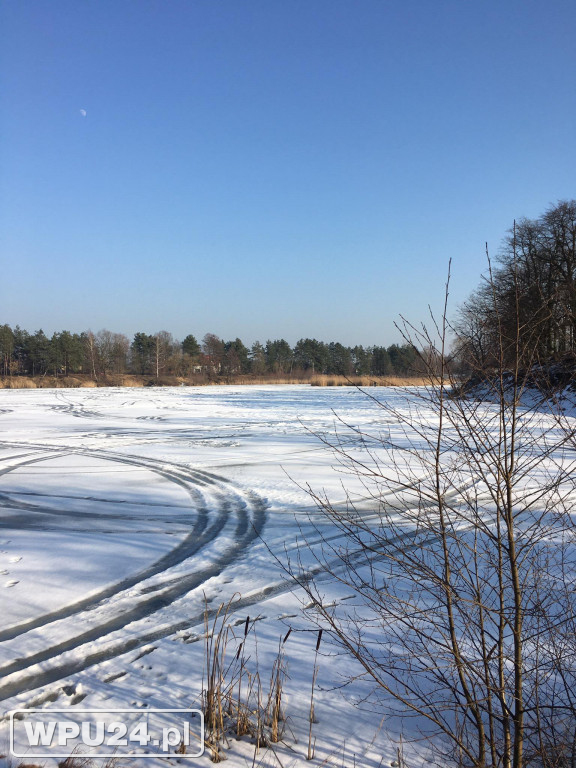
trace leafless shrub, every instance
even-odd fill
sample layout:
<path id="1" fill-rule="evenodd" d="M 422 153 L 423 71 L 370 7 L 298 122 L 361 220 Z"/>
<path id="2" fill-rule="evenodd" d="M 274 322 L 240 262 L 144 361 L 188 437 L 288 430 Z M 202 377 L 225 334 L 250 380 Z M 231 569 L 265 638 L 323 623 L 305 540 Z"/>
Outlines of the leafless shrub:
<path id="1" fill-rule="evenodd" d="M 369 395 L 383 416 L 381 430 L 372 434 L 344 424 L 329 443 L 343 471 L 352 475 L 362 491 L 349 491 L 344 504 L 333 503 L 325 494 L 308 489 L 316 504 L 342 535 L 338 541 L 316 529 L 323 545 L 315 551 L 323 570 L 354 590 L 361 599 L 355 606 L 332 608 L 324 606 L 319 583 L 299 578 L 300 564 L 287 564 L 314 603 L 319 622 L 355 658 L 373 685 L 374 701 L 391 716 L 416 718 L 415 727 L 446 758 L 461 766 L 519 768 L 529 764 L 553 768 L 575 765 L 576 747 L 576 593 L 574 589 L 576 546 L 571 508 L 576 496 L 573 422 L 558 409 L 545 412 L 526 403 L 527 382 L 520 368 L 520 354 L 515 367 L 504 366 L 510 359 L 510 338 L 502 339 L 499 365 L 474 400 L 455 396 L 447 349 L 448 324 L 445 307 L 442 321 L 431 330 L 403 324 L 406 340 L 418 349 L 429 376 L 429 386 L 414 393 L 403 408 Z"/>

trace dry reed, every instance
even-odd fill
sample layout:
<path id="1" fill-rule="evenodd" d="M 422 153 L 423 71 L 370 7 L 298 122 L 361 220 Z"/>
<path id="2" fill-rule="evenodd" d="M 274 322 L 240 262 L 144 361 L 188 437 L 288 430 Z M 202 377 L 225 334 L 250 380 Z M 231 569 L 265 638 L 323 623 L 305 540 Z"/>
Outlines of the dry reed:
<path id="1" fill-rule="evenodd" d="M 29 389 L 36 388 L 37 385 L 33 379 L 24 377 L 8 377 L 0 380 L 0 388 L 13 389 Z"/>
<path id="2" fill-rule="evenodd" d="M 314 693 L 319 669 L 318 664 L 318 654 L 321 642 L 323 630 L 319 629 L 318 636 L 316 644 L 312 680 L 309 716 L 309 730 L 308 741 L 307 760 L 313 760 L 315 753 L 315 748 L 316 740 L 313 736 L 313 724 L 317 722 L 315 714 L 314 697 Z"/>
<path id="3" fill-rule="evenodd" d="M 312 377 L 309 381 L 311 386 L 328 387 L 351 386 L 367 387 L 371 386 L 388 387 L 423 386 L 430 383 L 429 379 L 422 377 L 376 376 L 352 376 L 348 377 L 339 375 L 332 375 L 320 374 Z"/>
<path id="4" fill-rule="evenodd" d="M 239 375 L 224 377 L 209 377 L 204 374 L 196 374 L 188 377 L 170 376 L 162 376 L 157 379 L 148 375 L 109 374 L 95 379 L 82 373 L 72 376 L 17 376 L 0 378 L 0 388 L 22 389 L 31 388 L 125 387 L 210 386 L 225 385 L 244 386 L 305 385 L 324 387 L 355 386 L 365 387 L 372 386 L 421 386 L 430 384 L 430 380 L 422 377 L 374 376 L 347 376 L 322 374 L 310 375 L 303 373 L 299 375 Z"/>
<path id="5" fill-rule="evenodd" d="M 291 634 L 291 628 L 279 641 L 278 650 L 272 665 L 267 689 L 263 687 L 258 656 L 258 642 L 255 627 L 258 618 L 251 621 L 248 615 L 242 623 L 241 635 L 235 635 L 233 627 L 238 625 L 238 621 L 230 623 L 230 614 L 234 607 L 236 596 L 226 604 L 222 604 L 214 611 L 205 610 L 205 652 L 202 697 L 205 721 L 205 743 L 210 752 L 212 762 L 219 762 L 226 758 L 222 748 L 229 746 L 229 737 L 233 736 L 238 739 L 249 737 L 253 742 L 255 756 L 263 748 L 273 749 L 272 745 L 282 740 L 288 721 L 284 708 L 284 685 L 288 676 L 284 650 L 286 642 Z M 247 652 L 248 640 L 251 644 L 252 656 Z"/>

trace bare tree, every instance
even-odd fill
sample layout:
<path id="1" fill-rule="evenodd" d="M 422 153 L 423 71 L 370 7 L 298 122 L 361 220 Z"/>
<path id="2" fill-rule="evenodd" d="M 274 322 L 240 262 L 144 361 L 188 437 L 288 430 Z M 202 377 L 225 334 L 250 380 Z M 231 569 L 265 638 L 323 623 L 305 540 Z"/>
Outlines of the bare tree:
<path id="1" fill-rule="evenodd" d="M 559 202 L 536 220 L 522 219 L 515 223 L 504 243 L 497 260 L 498 266 L 478 289 L 463 305 L 458 324 L 458 330 L 461 341 L 466 342 L 472 357 L 486 368 L 498 364 L 499 350 L 504 348 L 507 363 L 513 364 L 517 344 L 530 356 L 538 355 L 542 361 L 576 351 L 576 200 Z"/>
<path id="2" fill-rule="evenodd" d="M 167 366 L 174 349 L 177 346 L 174 341 L 171 333 L 163 330 L 158 332 L 154 336 L 154 368 L 156 380 L 158 379 L 161 373 Z"/>
<path id="3" fill-rule="evenodd" d="M 576 546 L 569 502 L 576 496 L 573 422 L 552 406 L 543 409 L 542 402 L 526 405 L 528 374 L 519 366 L 520 354 L 510 369 L 510 331 L 496 338 L 499 348 L 494 373 L 472 397 L 459 395 L 448 364 L 447 341 L 449 330 L 445 306 L 442 321 L 429 330 L 404 324 L 405 340 L 418 350 L 429 375 L 429 387 L 407 394 L 403 404 L 367 393 L 382 416 L 380 429 L 370 433 L 341 422 L 332 438 L 322 437 L 334 452 L 343 472 L 352 478 L 344 502 L 337 503 L 312 488 L 308 489 L 322 514 L 334 524 L 341 537 L 329 537 L 317 526 L 321 546 L 314 551 L 325 573 L 354 590 L 359 599 L 354 605 L 330 607 L 323 602 L 322 581 L 310 580 L 299 562 L 287 566 L 312 599 L 319 624 L 358 661 L 381 709 L 391 715 L 416 717 L 418 729 L 442 755 L 462 766 L 520 768 L 525 765 L 574 766 L 576 759 L 576 651 L 574 639 L 576 596 L 573 586 Z M 524 344 L 518 323 L 518 349 Z"/>
<path id="4" fill-rule="evenodd" d="M 202 351 L 207 362 L 207 372 L 209 376 L 217 375 L 220 373 L 225 352 L 224 342 L 217 336 L 211 333 L 207 333 L 203 338 L 202 343 Z"/>
<path id="5" fill-rule="evenodd" d="M 98 372 L 100 367 L 100 363 L 98 350 L 97 339 L 94 333 L 89 329 L 84 335 L 85 351 L 87 360 L 89 361 L 90 373 L 94 381 L 98 381 Z"/>

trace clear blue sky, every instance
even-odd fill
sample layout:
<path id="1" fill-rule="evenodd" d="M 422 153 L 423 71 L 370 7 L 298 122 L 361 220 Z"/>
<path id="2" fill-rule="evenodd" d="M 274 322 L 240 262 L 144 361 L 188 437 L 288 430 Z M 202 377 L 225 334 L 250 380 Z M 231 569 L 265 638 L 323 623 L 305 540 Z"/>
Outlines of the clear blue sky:
<path id="1" fill-rule="evenodd" d="M 440 306 L 448 259 L 453 258 L 452 305 L 459 303 L 475 286 L 484 267 L 484 241 L 495 254 L 514 217 L 537 217 L 560 199 L 576 198 L 576 2 L 570 0 L 71 0 L 0 0 L 0 323 L 46 330 L 171 331 L 178 337 L 209 332 L 246 342 L 282 337 L 293 343 L 302 336 L 367 345 L 399 340 L 392 323 L 400 312 L 417 321 L 424 317 L 426 305 Z"/>

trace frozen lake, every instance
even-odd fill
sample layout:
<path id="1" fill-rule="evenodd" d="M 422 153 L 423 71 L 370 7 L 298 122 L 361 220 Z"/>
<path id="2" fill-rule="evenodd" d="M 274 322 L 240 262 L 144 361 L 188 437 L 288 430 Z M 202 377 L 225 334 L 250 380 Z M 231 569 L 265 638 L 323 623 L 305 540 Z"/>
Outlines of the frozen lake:
<path id="1" fill-rule="evenodd" d="M 360 429 L 393 431 L 371 399 L 352 388 L 315 388 L 303 386 L 219 387 L 198 388 L 37 390 L 0 390 L 0 505 L 0 599 L 3 621 L 0 630 L 0 694 L 5 710 L 27 706 L 142 707 L 192 706 L 201 688 L 203 642 L 193 642 L 202 631 L 204 605 L 217 606 L 236 594 L 238 623 L 248 614 L 260 618 L 260 654 L 264 660 L 277 649 L 279 636 L 294 628 L 290 646 L 294 732 L 306 731 L 306 703 L 311 679 L 310 648 L 313 641 L 299 594 L 277 560 L 299 557 L 306 566 L 309 548 L 301 546 L 303 534 L 310 541 L 326 523 L 318 514 L 305 486 L 342 498 L 342 477 L 320 437 L 341 427 L 339 419 Z M 347 743 L 351 752 L 364 753 L 365 765 L 381 761 L 381 746 L 367 749 L 346 712 L 359 691 L 317 696 L 317 712 L 340 712 L 341 718 L 319 718 L 320 732 L 330 721 L 330 735 L 316 753 L 326 757 L 336 744 Z M 326 689 L 338 684 L 338 659 L 319 672 Z M 401 407 L 406 395 L 395 389 L 375 390 Z M 299 764 L 305 754 L 305 745 L 294 742 L 288 764 Z M 241 764 L 250 750 L 241 745 L 228 758 Z"/>
<path id="2" fill-rule="evenodd" d="M 49 714 L 56 710 L 201 708 L 206 642 L 220 606 L 232 602 L 226 618 L 230 658 L 246 654 L 245 680 L 257 681 L 264 704 L 279 651 L 285 666 L 283 740 L 256 752 L 250 738 L 229 738 L 225 748 L 228 766 L 304 766 L 312 738 L 315 765 L 382 766 L 396 760 L 399 737 L 419 736 L 414 719 L 382 720 L 358 665 L 325 635 L 317 657 L 318 623 L 309 595 L 287 574 L 287 565 L 305 584 L 314 577 L 319 602 L 330 611 L 362 611 L 365 607 L 345 578 L 338 580 L 340 533 L 314 503 L 311 491 L 338 507 L 352 498 L 355 513 L 370 531 L 379 504 L 387 504 L 398 523 L 396 540 L 388 539 L 388 519 L 383 541 L 410 550 L 410 514 L 434 515 L 434 503 L 422 504 L 419 475 L 429 458 L 438 415 L 417 397 L 423 390 L 331 388 L 301 386 L 215 387 L 199 388 L 0 390 L 0 611 L 0 697 L 4 712 L 21 707 Z M 523 430 L 519 451 L 528 468 L 517 491 L 538 498 L 550 467 L 565 467 L 567 482 L 572 475 L 574 450 L 564 443 L 561 422 L 536 410 Z M 470 470 L 461 447 L 457 420 L 446 431 L 447 502 L 466 507 L 470 499 L 490 510 L 490 489 Z M 487 444 L 499 430 L 498 414 L 490 404 L 470 405 Z M 371 486 L 372 472 L 413 478 L 386 498 L 380 485 Z M 428 765 L 431 757 L 425 741 L 404 747 L 408 765 Z M 344 456 L 363 457 L 366 475 L 348 473 Z M 368 643 L 385 645 L 377 622 L 364 625 Z M 368 572 L 382 554 L 366 559 L 366 549 L 352 550 Z M 310 699 L 316 661 L 315 719 L 310 732 Z M 7 753 L 7 721 L 0 722 L 0 755 Z M 333 577 L 327 578 L 316 557 L 336 563 Z M 471 528 L 465 514 L 458 523 L 464 537 Z M 166 758 L 152 758 L 148 766 L 166 765 Z M 545 444 L 558 446 L 542 459 Z M 0 756 L 1 767 L 14 765 Z M 210 765 L 208 753 L 198 763 Z M 398 589 L 409 588 L 398 578 Z"/>

